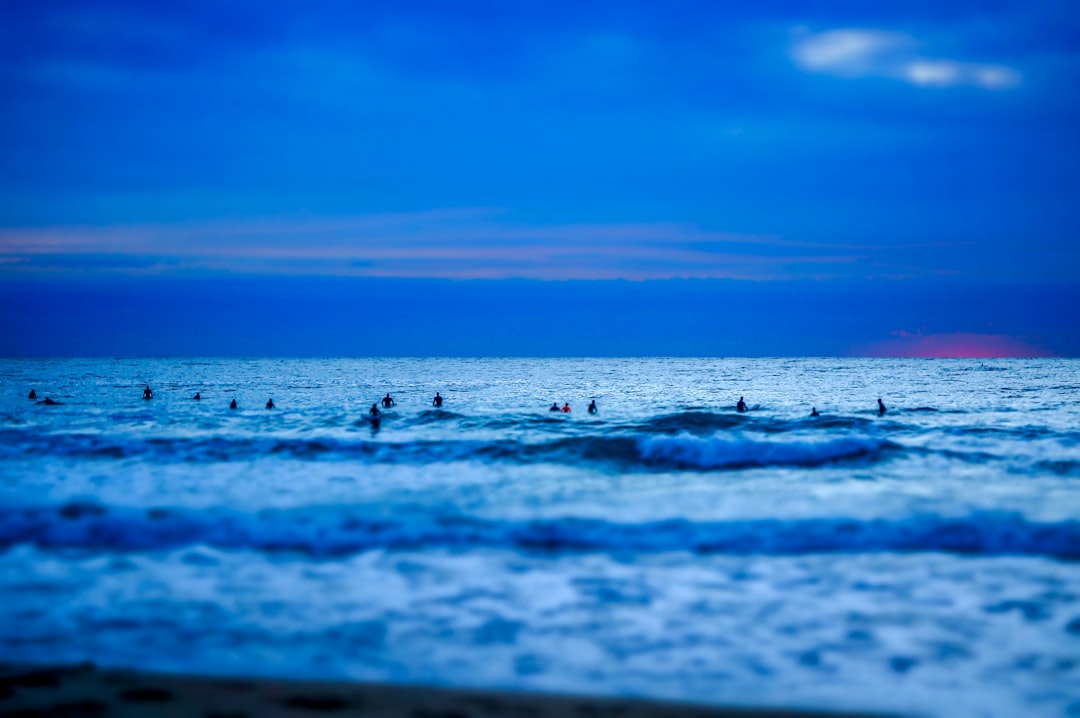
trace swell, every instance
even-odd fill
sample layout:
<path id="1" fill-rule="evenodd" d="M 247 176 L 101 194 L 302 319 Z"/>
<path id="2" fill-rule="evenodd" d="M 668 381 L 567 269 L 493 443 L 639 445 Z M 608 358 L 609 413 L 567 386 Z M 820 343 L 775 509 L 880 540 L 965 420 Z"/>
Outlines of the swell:
<path id="1" fill-rule="evenodd" d="M 817 553 L 940 552 L 980 555 L 1022 555 L 1080 560 L 1080 521 L 1033 522 L 1017 514 L 984 512 L 958 517 L 919 515 L 895 519 L 862 520 L 855 518 L 771 519 L 701 522 L 673 520 L 628 524 L 581 518 L 504 521 L 420 512 L 374 516 L 362 509 L 341 506 L 267 510 L 250 514 L 226 508 L 205 510 L 117 507 L 88 502 L 70 502 L 62 504 L 0 507 L 0 547 L 30 544 L 51 549 L 80 549 L 95 552 L 131 552 L 169 550 L 202 544 L 219 549 L 298 553 L 315 557 L 330 557 L 370 551 L 496 549 L 559 553 L 603 552 L 618 553 L 692 552 L 702 554 L 743 554 L 788 555 Z"/>
<path id="2" fill-rule="evenodd" d="M 475 460 L 520 463 L 571 463 L 580 461 L 613 464 L 625 469 L 663 470 L 668 469 L 706 470 L 760 466 L 813 466 L 853 459 L 876 459 L 902 447 L 882 439 L 844 438 L 822 441 L 785 441 L 724 437 L 612 435 L 583 435 L 536 442 L 513 440 L 425 440 L 393 442 L 322 438 L 176 437 L 142 439 L 93 434 L 35 435 L 28 432 L 5 432 L 9 435 L 19 433 L 19 439 L 0 443 L 0 457 L 10 459 L 36 457 L 119 460 L 128 459 L 164 463 L 214 463 L 272 457 L 302 460 L 359 461 L 368 463 L 419 464 Z"/>

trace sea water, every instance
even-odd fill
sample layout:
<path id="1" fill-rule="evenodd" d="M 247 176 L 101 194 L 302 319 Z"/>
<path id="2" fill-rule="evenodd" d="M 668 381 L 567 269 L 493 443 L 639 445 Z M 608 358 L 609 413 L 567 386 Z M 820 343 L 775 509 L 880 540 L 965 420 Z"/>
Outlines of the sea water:
<path id="1" fill-rule="evenodd" d="M 94 360 L 3 360 L 0 366 L 0 661 L 83 661 L 177 672 L 348 679 L 672 698 L 708 703 L 878 710 L 948 716 L 1080 714 L 1080 362 L 1067 360 L 648 359 Z M 388 391 L 398 403 L 376 426 L 364 416 Z M 62 404 L 48 407 L 27 399 L 30 388 Z M 441 411 L 431 405 L 436 390 L 446 399 Z M 734 410 L 740 395 L 753 410 Z"/>

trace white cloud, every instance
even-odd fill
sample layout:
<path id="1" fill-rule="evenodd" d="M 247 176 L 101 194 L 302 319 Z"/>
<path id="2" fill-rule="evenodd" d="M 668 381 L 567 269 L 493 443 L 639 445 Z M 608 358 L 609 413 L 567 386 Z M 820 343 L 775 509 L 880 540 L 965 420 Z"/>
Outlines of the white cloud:
<path id="1" fill-rule="evenodd" d="M 924 86 L 947 86 L 956 84 L 961 74 L 957 63 L 949 61 L 931 60 L 915 60 L 907 65 L 904 69 L 907 79 L 913 84 Z"/>
<path id="2" fill-rule="evenodd" d="M 801 32 L 802 38 L 792 47 L 792 58 L 804 70 L 850 77 L 856 77 L 871 73 L 875 65 L 879 64 L 883 56 L 898 48 L 911 43 L 911 39 L 903 34 L 876 30 L 840 29 L 816 34 Z"/>
<path id="3" fill-rule="evenodd" d="M 830 75 L 847 79 L 874 77 L 894 79 L 921 87 L 939 88 L 961 86 L 975 86 L 990 90 L 1002 90 L 1016 87 L 1023 80 L 1019 72 L 1007 66 L 964 62 L 953 59 L 924 57 L 917 52 L 919 45 L 916 39 L 906 34 L 875 29 L 839 29 L 816 33 L 797 27 L 790 53 L 795 64 L 805 72 Z"/>
<path id="4" fill-rule="evenodd" d="M 991 90 L 1009 89 L 1018 85 L 1021 79 L 1019 73 L 1009 67 L 997 65 L 984 65 L 938 60 L 917 60 L 910 63 L 905 69 L 908 81 L 919 86 L 936 87 L 947 87 L 959 85 L 975 85 Z"/>

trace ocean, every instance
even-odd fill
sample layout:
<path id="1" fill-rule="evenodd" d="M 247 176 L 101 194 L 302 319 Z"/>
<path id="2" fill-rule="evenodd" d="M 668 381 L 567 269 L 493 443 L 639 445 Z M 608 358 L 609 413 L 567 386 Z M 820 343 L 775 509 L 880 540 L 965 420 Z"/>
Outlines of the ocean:
<path id="1" fill-rule="evenodd" d="M 185 673 L 340 679 L 656 697 L 715 704 L 876 710 L 940 716 L 1080 716 L 1080 360 L 691 359 L 431 359 L 0 359 L 0 661 L 78 662 Z M 376 425 L 364 415 L 388 391 L 397 402 Z M 30 390 L 61 403 L 52 407 L 27 399 Z M 741 396 L 752 410 L 734 410 Z"/>

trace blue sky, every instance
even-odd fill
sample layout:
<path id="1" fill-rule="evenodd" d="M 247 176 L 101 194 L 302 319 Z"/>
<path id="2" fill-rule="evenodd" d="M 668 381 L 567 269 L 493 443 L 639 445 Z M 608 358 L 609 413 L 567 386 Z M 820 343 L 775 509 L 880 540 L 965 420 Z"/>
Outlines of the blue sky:
<path id="1" fill-rule="evenodd" d="M 377 321 L 366 295 L 424 297 L 505 326 L 462 344 L 497 354 L 536 353 L 529 336 L 595 316 L 583 353 L 904 353 L 913 347 L 983 347 L 983 353 L 1080 354 L 1080 328 L 1068 303 L 1080 283 L 1080 6 L 1061 0 L 1030 2 L 607 2 L 188 2 L 174 6 L 125 0 L 2 4 L 0 13 L 0 276 L 7 298 L 0 314 L 0 353 L 187 353 L 171 326 L 198 327 L 201 296 L 240 323 L 258 325 L 267 306 L 304 305 L 344 333 L 404 332 L 385 353 L 418 353 L 405 336 L 424 336 L 433 316 L 381 301 Z M 118 326 L 132 309 L 106 296 L 109 290 L 160 313 L 191 312 L 130 348 Z M 246 353 L 310 354 L 311 341 L 292 319 L 274 323 L 276 339 Z M 739 295 L 759 297 L 745 326 L 785 328 L 785 342 L 717 320 Z M 609 327 L 666 311 L 696 316 L 673 328 L 643 320 L 629 340 Z M 214 329 L 193 353 L 234 352 L 226 330 Z M 792 323 L 799 310 L 834 315 L 825 327 Z M 719 331 L 743 332 L 738 350 L 704 337 Z M 351 341 L 326 341 L 319 353 L 357 351 Z M 321 283 L 337 294 L 312 305 L 309 290 Z M 553 315 L 549 292 L 576 300 Z M 68 328 L 62 337 L 43 338 L 58 321 Z M 71 297 L 59 307 L 46 296 Z"/>

